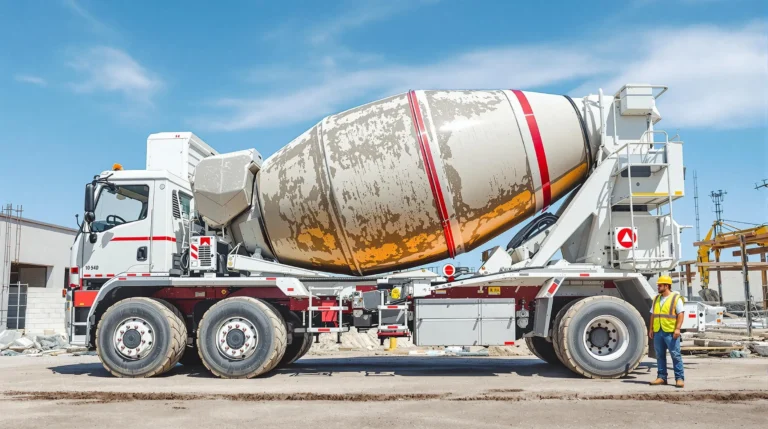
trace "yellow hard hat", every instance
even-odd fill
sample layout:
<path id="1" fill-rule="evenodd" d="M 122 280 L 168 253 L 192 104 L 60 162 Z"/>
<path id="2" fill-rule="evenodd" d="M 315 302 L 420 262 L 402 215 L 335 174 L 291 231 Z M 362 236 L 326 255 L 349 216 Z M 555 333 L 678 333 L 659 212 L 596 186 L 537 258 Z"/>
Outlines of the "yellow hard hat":
<path id="1" fill-rule="evenodd" d="M 659 284 L 663 284 L 672 285 L 673 282 L 672 281 L 671 277 L 666 275 L 662 275 L 664 276 L 660 276 L 657 281 L 657 285 Z"/>

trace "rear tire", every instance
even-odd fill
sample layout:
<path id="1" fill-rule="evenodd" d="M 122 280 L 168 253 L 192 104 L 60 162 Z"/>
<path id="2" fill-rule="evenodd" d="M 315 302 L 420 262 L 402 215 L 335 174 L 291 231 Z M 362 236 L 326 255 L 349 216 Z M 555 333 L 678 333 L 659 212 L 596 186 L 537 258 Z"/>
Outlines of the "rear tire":
<path id="1" fill-rule="evenodd" d="M 178 355 L 174 358 L 177 363 L 181 361 L 186 353 L 186 351 L 189 347 L 187 346 L 188 332 L 186 328 L 186 324 L 184 322 L 185 318 L 178 308 L 169 302 L 165 300 L 157 298 L 152 298 L 155 300 L 166 306 L 178 319 L 185 327 L 183 341 L 184 347 L 180 347 L 177 352 Z"/>
<path id="2" fill-rule="evenodd" d="M 311 333 L 305 333 L 297 333 L 293 335 L 292 342 L 287 345 L 285 353 L 278 364 L 276 368 L 282 368 L 290 365 L 303 356 L 308 351 L 312 344 L 313 337 Z M 290 319 L 294 327 L 301 327 L 301 319 L 293 313 L 288 313 L 283 317 Z"/>
<path id="3" fill-rule="evenodd" d="M 551 364 L 562 365 L 562 364 L 555 352 L 553 343 L 549 342 L 544 338 L 535 336 L 533 337 L 526 337 L 525 340 L 528 347 L 535 356 L 544 361 Z"/>
<path id="4" fill-rule="evenodd" d="M 604 296 L 592 296 L 575 302 L 572 306 L 565 308 L 559 327 L 558 344 L 561 359 L 566 366 L 584 377 L 602 379 L 626 376 L 635 369 L 646 354 L 648 345 L 645 324 L 639 312 L 627 302 L 616 297 Z"/>
<path id="5" fill-rule="evenodd" d="M 123 299 L 108 308 L 99 321 L 96 334 L 97 353 L 104 367 L 116 377 L 145 378 L 161 374 L 174 367 L 184 351 L 187 335 L 186 326 L 175 307 L 161 300 L 143 297 Z"/>
<path id="6" fill-rule="evenodd" d="M 250 378 L 267 373 L 275 367 L 285 353 L 287 333 L 285 324 L 279 313 L 269 304 L 259 299 L 248 297 L 231 297 L 223 300 L 213 305 L 204 315 L 199 324 L 197 339 L 197 345 L 203 364 L 215 375 L 222 378 Z"/>
<path id="7" fill-rule="evenodd" d="M 552 342 L 554 351 L 556 356 L 560 362 L 562 364 L 573 371 L 575 370 L 569 366 L 567 359 L 564 358 L 560 346 L 560 340 L 562 320 L 566 313 L 580 298 L 569 302 L 560 310 L 552 323 Z"/>

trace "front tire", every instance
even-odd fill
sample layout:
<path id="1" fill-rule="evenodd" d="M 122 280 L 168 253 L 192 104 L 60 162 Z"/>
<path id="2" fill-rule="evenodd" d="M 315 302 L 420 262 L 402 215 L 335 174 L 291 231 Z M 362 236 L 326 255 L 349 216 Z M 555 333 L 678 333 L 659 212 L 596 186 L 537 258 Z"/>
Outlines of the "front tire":
<path id="1" fill-rule="evenodd" d="M 142 297 L 123 299 L 108 308 L 99 322 L 96 335 L 97 353 L 103 365 L 109 372 L 118 377 L 145 378 L 161 374 L 174 367 L 180 358 L 186 344 L 187 332 L 186 326 L 175 307 L 160 300 Z"/>
<path id="2" fill-rule="evenodd" d="M 590 378 L 618 378 L 627 375 L 635 369 L 647 352 L 647 338 L 645 324 L 639 312 L 625 301 L 618 298 L 607 296 L 593 296 L 577 301 L 565 310 L 559 323 L 557 339 L 561 359 L 566 366 L 578 374 Z"/>
<path id="3" fill-rule="evenodd" d="M 259 299 L 247 297 L 233 297 L 222 300 L 211 307 L 204 315 L 200 322 L 197 337 L 197 347 L 204 365 L 215 375 L 222 378 L 250 378 L 267 373 L 275 367 L 285 353 L 287 333 L 285 324 L 279 313 L 270 305 Z"/>

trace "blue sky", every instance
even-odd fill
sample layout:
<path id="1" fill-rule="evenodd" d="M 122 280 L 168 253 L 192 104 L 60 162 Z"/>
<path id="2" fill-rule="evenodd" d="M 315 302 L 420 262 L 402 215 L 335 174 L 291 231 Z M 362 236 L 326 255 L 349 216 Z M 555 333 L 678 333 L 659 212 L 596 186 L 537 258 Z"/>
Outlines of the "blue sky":
<path id="1" fill-rule="evenodd" d="M 267 157 L 326 115 L 411 88 L 515 88 L 582 96 L 601 87 L 610 93 L 628 81 L 670 85 L 670 90 L 658 103 L 664 120 L 658 125 L 686 141 L 687 197 L 675 205 L 676 218 L 683 224 L 694 225 L 692 170 L 698 170 L 703 235 L 713 217 L 707 193 L 714 189 L 726 189 L 725 218 L 749 222 L 768 222 L 768 189 L 754 190 L 754 183 L 768 177 L 768 1 L 669 0 L 565 2 L 450 1 L 226 2 L 227 8 L 200 1 L 171 2 L 27 1 L 0 1 L 0 146 L 0 203 L 23 204 L 26 217 L 71 226 L 82 207 L 82 189 L 92 176 L 118 162 L 131 169 L 144 168 L 146 135 L 160 131 L 193 131 L 221 152 L 254 147 Z M 458 263 L 478 267 L 480 249 L 459 258 Z M 507 243 L 511 231 L 485 246 Z M 685 242 L 695 239 L 693 229 L 685 231 Z M 693 257 L 694 247 L 685 246 L 685 257 Z"/>

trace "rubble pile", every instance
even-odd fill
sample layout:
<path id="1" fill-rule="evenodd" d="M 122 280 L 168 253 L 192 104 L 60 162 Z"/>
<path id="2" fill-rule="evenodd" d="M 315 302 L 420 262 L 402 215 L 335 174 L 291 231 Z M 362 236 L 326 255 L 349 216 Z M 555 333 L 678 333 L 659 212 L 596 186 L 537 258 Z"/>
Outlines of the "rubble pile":
<path id="1" fill-rule="evenodd" d="M 59 354 L 80 352 L 85 350 L 85 347 L 71 346 L 64 335 L 59 334 L 51 335 L 22 335 L 21 331 L 11 330 L 4 330 L 0 332 L 0 356 L 14 356 L 23 355 L 32 356 L 55 355 Z"/>

